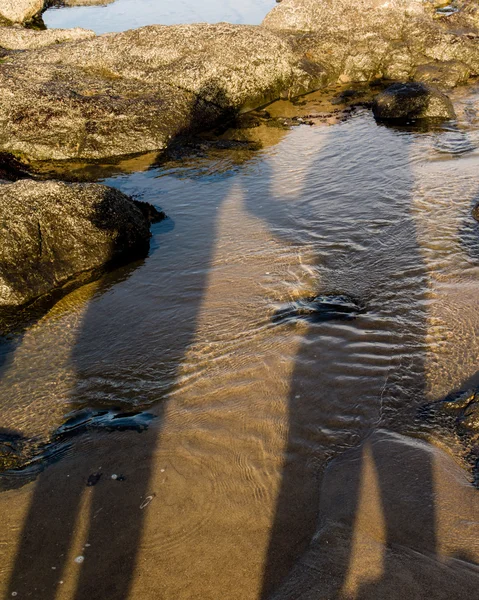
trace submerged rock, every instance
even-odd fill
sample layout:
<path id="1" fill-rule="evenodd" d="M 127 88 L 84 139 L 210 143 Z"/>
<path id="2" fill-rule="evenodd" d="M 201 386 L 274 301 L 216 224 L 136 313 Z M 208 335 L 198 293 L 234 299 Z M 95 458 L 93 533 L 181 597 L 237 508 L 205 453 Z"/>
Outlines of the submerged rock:
<path id="1" fill-rule="evenodd" d="M 363 304 L 357 300 L 347 295 L 329 294 L 325 294 L 300 300 L 290 303 L 276 312 L 273 318 L 274 322 L 288 321 L 292 320 L 305 319 L 314 322 L 318 322 L 339 319 L 350 319 L 355 317 L 364 312 L 365 308 Z"/>
<path id="2" fill-rule="evenodd" d="M 479 222 L 479 202 L 473 209 L 472 214 L 475 220 Z"/>
<path id="3" fill-rule="evenodd" d="M 96 184 L 68 184 L 57 182 L 36 182 L 28 180 L 23 180 L 13 183 L 0 185 L 0 226 L 2 242 L 0 246 L 0 308 L 20 306 L 54 290 L 81 273 L 99 268 L 113 261 L 120 260 L 124 261 L 143 256 L 148 252 L 150 235 L 149 220 L 130 198 L 117 190 Z"/>
<path id="4" fill-rule="evenodd" d="M 43 442 L 33 439 L 29 439 L 16 432 L 0 430 L 0 490 L 21 486 L 34 478 L 50 464 L 62 458 L 68 450 L 73 440 L 78 437 L 85 434 L 91 434 L 96 431 L 111 432 L 134 432 L 141 433 L 146 431 L 156 416 L 149 412 L 137 410 L 128 412 L 124 410 L 114 408 L 104 409 L 89 409 L 85 408 L 74 412 L 66 416 L 65 422 L 53 432 L 48 440 Z M 93 473 L 88 477 L 87 486 L 91 487 L 100 481 L 101 474 Z M 111 478 L 121 482 L 127 480 L 124 475 L 117 474 Z"/>
<path id="5" fill-rule="evenodd" d="M 375 98 L 373 105 L 373 114 L 377 120 L 409 121 L 420 119 L 451 119 L 455 117 L 453 105 L 447 96 L 434 87 L 421 83 L 399 83 L 393 84 Z"/>

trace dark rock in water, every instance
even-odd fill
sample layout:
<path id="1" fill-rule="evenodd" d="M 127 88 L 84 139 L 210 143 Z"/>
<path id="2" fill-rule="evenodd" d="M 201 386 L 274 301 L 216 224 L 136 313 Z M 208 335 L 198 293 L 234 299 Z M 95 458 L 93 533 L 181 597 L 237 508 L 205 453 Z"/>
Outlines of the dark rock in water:
<path id="1" fill-rule="evenodd" d="M 87 487 L 92 487 L 96 485 L 100 480 L 103 474 L 101 473 L 92 473 L 88 478 L 86 483 Z"/>
<path id="2" fill-rule="evenodd" d="M 30 176 L 25 167 L 22 163 L 9 154 L 0 152 L 0 179 L 8 181 L 16 181 L 25 178 L 29 178 Z"/>
<path id="3" fill-rule="evenodd" d="M 156 416 L 150 413 L 142 411 L 128 412 L 117 409 L 83 409 L 70 414 L 66 421 L 52 435 L 48 442 L 40 444 L 35 440 L 26 439 L 18 433 L 0 430 L 0 490 L 21 486 L 33 479 L 50 464 L 59 460 L 68 452 L 71 447 L 73 439 L 81 435 L 98 431 L 112 432 L 133 431 L 140 433 L 147 429 Z M 90 475 L 87 481 L 87 487 L 95 486 L 100 479 L 102 473 L 95 473 Z M 126 481 L 126 476 L 118 475 L 114 478 L 118 481 Z"/>
<path id="4" fill-rule="evenodd" d="M 146 430 L 151 422 L 155 417 L 153 414 L 144 412 L 128 412 L 112 409 L 97 410 L 85 409 L 76 412 L 70 416 L 64 424 L 57 429 L 53 437 L 55 441 L 62 440 L 92 430 L 117 431 L 134 431 L 141 432 Z"/>
<path id="5" fill-rule="evenodd" d="M 17 468 L 19 464 L 21 464 L 24 445 L 24 438 L 19 434 L 15 432 L 0 430 L 0 472 Z"/>
<path id="6" fill-rule="evenodd" d="M 22 180 L 11 184 L 0 185 L 0 308 L 18 307 L 55 290 L 79 274 L 97 269 L 115 261 L 125 262 L 146 255 L 149 249 L 150 231 L 150 220 L 163 217 L 154 207 L 149 208 L 143 204 L 136 206 L 132 199 L 117 190 L 96 184 L 68 184 L 57 182 L 36 182 L 29 180 Z"/>
<path id="7" fill-rule="evenodd" d="M 479 203 L 473 208 L 472 213 L 472 214 L 475 220 L 479 222 Z"/>
<path id="8" fill-rule="evenodd" d="M 399 83 L 393 84 L 375 98 L 373 105 L 373 114 L 378 121 L 407 122 L 424 119 L 451 119 L 455 118 L 454 108 L 449 98 L 437 89 L 423 83 Z"/>
<path id="9" fill-rule="evenodd" d="M 347 295 L 342 295 L 326 294 L 299 300 L 291 303 L 277 311 L 273 317 L 273 322 L 278 322 L 302 319 L 317 322 L 332 320 L 351 319 L 356 317 L 365 311 L 365 306 L 357 300 Z"/>
<path id="10" fill-rule="evenodd" d="M 469 464 L 473 472 L 475 484 L 479 488 L 479 388 L 475 387 L 469 389 L 461 390 L 450 394 L 442 400 L 433 402 L 424 406 L 419 410 L 418 419 L 419 424 L 426 424 L 430 435 L 431 428 L 442 437 L 445 433 L 447 439 L 454 440 L 453 444 L 462 449 L 460 451 L 466 464 Z"/>
<path id="11" fill-rule="evenodd" d="M 140 210 L 147 221 L 152 224 L 158 223 L 162 221 L 167 218 L 165 213 L 157 209 L 152 205 L 146 202 L 138 200 L 133 200 L 136 207 Z"/>

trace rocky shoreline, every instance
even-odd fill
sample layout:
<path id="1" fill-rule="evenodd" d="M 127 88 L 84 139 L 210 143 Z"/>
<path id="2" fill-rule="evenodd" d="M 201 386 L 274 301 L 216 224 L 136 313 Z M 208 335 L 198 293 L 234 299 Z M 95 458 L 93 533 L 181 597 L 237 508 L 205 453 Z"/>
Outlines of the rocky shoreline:
<path id="1" fill-rule="evenodd" d="M 279 98 L 294 98 L 337 83 L 344 85 L 399 81 L 376 98 L 372 109 L 377 120 L 453 119 L 454 110 L 444 91 L 479 74 L 479 8 L 470 0 L 459 1 L 454 12 L 436 12 L 445 2 L 413 0 L 394 0 L 386 4 L 376 0 L 359 0 L 353 6 L 346 0 L 283 0 L 266 17 L 261 26 L 231 25 L 226 23 L 167 26 L 150 26 L 115 34 L 97 36 L 91 31 L 81 29 L 40 31 L 16 26 L 0 27 L 0 152 L 6 177 L 16 179 L 41 170 L 44 164 L 56 161 L 67 174 L 70 163 L 108 160 L 146 153 L 160 153 L 191 136 L 206 131 Z M 52 4 L 41 0 L 0 1 L 0 14 L 6 23 L 24 23 Z M 63 284 L 64 277 L 52 279 L 22 295 L 24 303 Z M 19 278 L 15 265 L 2 265 L 2 281 Z M 1 286 L 0 305 L 12 304 L 9 288 Z M 11 208 L 2 218 L 9 230 L 14 215 Z M 82 271 L 71 267 L 70 276 Z"/>

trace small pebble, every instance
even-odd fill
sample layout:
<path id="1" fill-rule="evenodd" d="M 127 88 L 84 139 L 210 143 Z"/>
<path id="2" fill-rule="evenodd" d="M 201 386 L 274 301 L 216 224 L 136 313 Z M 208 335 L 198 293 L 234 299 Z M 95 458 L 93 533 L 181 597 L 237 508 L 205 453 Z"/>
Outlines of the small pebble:
<path id="1" fill-rule="evenodd" d="M 17 592 L 13 592 L 10 594 L 14 597 L 17 596 Z"/>
<path id="2" fill-rule="evenodd" d="M 84 562 L 84 556 L 79 556 L 75 558 L 75 562 L 78 564 L 80 564 Z"/>
<path id="3" fill-rule="evenodd" d="M 118 475 L 114 474 L 112 474 L 111 477 L 112 480 L 114 480 L 118 479 Z"/>

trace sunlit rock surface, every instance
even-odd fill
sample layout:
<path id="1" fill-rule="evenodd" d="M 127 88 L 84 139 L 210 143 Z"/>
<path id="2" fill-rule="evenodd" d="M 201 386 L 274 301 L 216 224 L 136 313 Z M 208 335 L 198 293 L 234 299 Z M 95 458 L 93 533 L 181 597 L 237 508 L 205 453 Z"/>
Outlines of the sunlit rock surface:
<path id="1" fill-rule="evenodd" d="M 33 30 L 15 27 L 0 27 L 0 47 L 9 50 L 17 50 L 36 49 L 55 44 L 59 44 L 64 42 L 75 41 L 95 37 L 95 32 L 79 28 L 69 29 Z"/>
<path id="2" fill-rule="evenodd" d="M 29 20 L 39 12 L 41 11 L 44 5 L 44 0 L 0 0 L 0 20 L 12 23 L 22 23 Z"/>
<path id="3" fill-rule="evenodd" d="M 80 273 L 100 267 L 115 259 L 127 259 L 143 255 L 148 251 L 150 234 L 148 219 L 129 197 L 116 190 L 97 184 L 67 184 L 53 181 L 43 183 L 24 180 L 15 183 L 0 185 L 0 222 L 2 226 L 2 242 L 0 248 L 0 307 L 12 307 L 21 305 L 51 291 Z"/>
<path id="4" fill-rule="evenodd" d="M 342 81 L 366 81 L 376 78 L 403 80 L 412 77 L 417 66 L 434 61 L 459 61 L 465 64 L 472 74 L 479 73 L 479 57 L 476 28 L 479 22 L 474 11 L 470 16 L 462 6 L 460 11 L 463 27 L 459 28 L 446 15 L 442 18 L 435 12 L 433 3 L 416 0 L 359 0 L 353 3 L 346 0 L 284 0 L 269 13 L 263 22 L 264 26 L 277 31 L 289 31 L 304 34 L 297 38 L 298 47 L 311 59 L 325 65 Z"/>
<path id="5" fill-rule="evenodd" d="M 287 43 L 271 31 L 251 26 L 222 25 L 152 26 L 113 35 L 107 35 L 69 45 L 67 51 L 60 45 L 7 57 L 0 66 L 0 149 L 34 160 L 86 158 L 92 159 L 164 149 L 173 138 L 209 127 L 229 115 L 258 106 L 285 94 L 296 95 L 321 86 L 323 70 L 299 59 Z"/>

